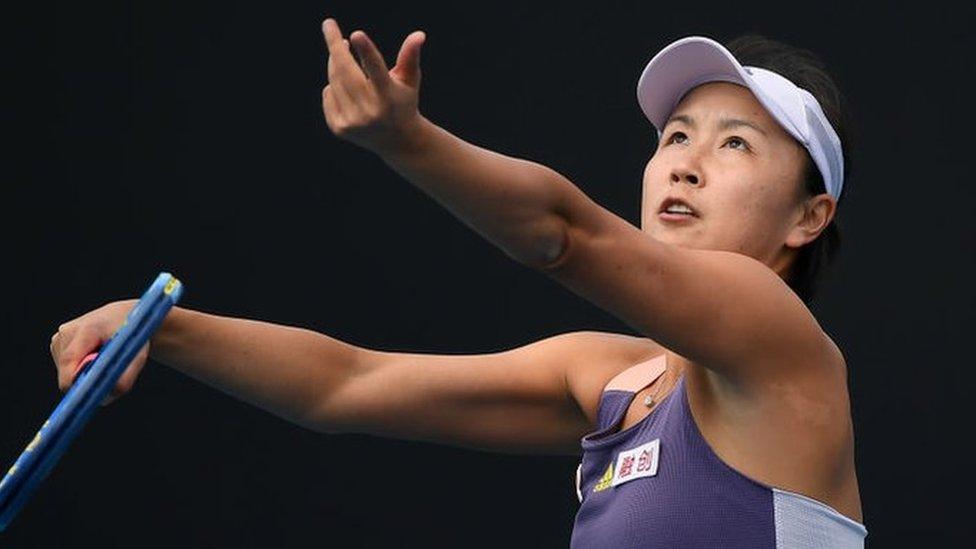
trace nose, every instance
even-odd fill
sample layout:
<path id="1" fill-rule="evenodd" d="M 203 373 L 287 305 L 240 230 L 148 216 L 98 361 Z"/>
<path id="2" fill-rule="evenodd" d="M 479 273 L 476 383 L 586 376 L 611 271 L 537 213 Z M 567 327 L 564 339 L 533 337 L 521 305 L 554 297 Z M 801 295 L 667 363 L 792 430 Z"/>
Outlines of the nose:
<path id="1" fill-rule="evenodd" d="M 681 166 L 673 169 L 670 175 L 670 179 L 672 183 L 678 183 L 684 180 L 693 185 L 699 185 L 699 176 L 693 169 Z"/>
<path id="2" fill-rule="evenodd" d="M 692 185 L 697 186 L 702 185 L 702 176 L 699 169 L 700 157 L 701 152 L 694 150 L 686 150 L 680 154 L 672 156 L 674 163 L 671 169 L 669 178 L 672 184 L 684 181 Z"/>

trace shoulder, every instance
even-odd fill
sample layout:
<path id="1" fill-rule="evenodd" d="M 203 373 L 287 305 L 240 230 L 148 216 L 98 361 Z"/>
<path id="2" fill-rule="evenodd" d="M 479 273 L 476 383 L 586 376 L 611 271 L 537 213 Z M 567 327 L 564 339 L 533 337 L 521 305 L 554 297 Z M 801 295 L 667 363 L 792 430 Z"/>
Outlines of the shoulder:
<path id="1" fill-rule="evenodd" d="M 753 375 L 731 378 L 716 370 L 703 365 L 692 368 L 689 376 L 688 389 L 701 412 L 710 411 L 712 417 L 722 417 L 724 421 L 735 421 L 754 416 L 768 418 L 755 424 L 766 428 L 773 428 L 778 425 L 785 429 L 794 429 L 805 423 L 816 434 L 829 435 L 845 429 L 850 414 L 846 359 L 838 346 L 825 332 L 820 332 L 821 336 L 818 345 L 811 345 L 808 352 L 785 358 L 756 356 L 752 360 L 764 365 L 750 369 Z"/>
<path id="2" fill-rule="evenodd" d="M 569 333 L 564 335 L 572 349 L 565 371 L 568 389 L 582 412 L 591 423 L 595 423 L 598 405 L 604 386 L 617 374 L 629 367 L 667 351 L 665 347 L 646 337 L 602 331 L 579 331 Z"/>
<path id="3" fill-rule="evenodd" d="M 853 443 L 846 361 L 838 346 L 825 334 L 825 348 L 804 360 L 783 362 L 776 368 L 765 369 L 765 375 L 753 378 L 744 383 L 740 380 L 731 381 L 704 368 L 697 368 L 690 372 L 687 385 L 689 404 L 696 423 L 704 439 L 721 460 L 746 476 L 772 486 L 808 495 L 822 501 L 829 501 L 839 488 L 849 484 L 853 462 Z"/>

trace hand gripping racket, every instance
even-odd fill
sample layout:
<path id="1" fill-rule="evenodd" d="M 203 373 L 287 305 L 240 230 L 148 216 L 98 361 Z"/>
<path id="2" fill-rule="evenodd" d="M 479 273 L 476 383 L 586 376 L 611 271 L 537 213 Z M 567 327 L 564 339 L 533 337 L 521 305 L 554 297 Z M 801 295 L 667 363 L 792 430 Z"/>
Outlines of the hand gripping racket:
<path id="1" fill-rule="evenodd" d="M 83 359 L 81 369 L 70 388 L 0 483 L 0 533 L 8 526 L 41 483 L 113 388 L 128 366 L 158 328 L 166 315 L 182 294 L 183 287 L 180 281 L 167 272 L 161 272 L 126 317 L 122 326 L 98 350 Z"/>

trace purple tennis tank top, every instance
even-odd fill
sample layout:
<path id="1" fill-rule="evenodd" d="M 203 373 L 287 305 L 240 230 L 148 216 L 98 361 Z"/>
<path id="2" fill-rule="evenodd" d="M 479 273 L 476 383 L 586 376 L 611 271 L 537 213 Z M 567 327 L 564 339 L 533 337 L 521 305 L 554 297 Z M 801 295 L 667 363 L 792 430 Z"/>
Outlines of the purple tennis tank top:
<path id="1" fill-rule="evenodd" d="M 627 548 L 640 547 L 683 548 L 832 548 L 863 547 L 866 527 L 817 500 L 757 482 L 730 467 L 715 454 L 700 433 L 688 405 L 684 375 L 658 406 L 639 422 L 622 431 L 616 431 L 636 393 L 652 383 L 665 369 L 666 354 L 661 355 L 623 371 L 606 385 L 599 404 L 597 429 L 581 439 L 583 455 L 577 474 L 577 489 L 581 504 L 576 516 L 571 541 L 572 548 Z"/>

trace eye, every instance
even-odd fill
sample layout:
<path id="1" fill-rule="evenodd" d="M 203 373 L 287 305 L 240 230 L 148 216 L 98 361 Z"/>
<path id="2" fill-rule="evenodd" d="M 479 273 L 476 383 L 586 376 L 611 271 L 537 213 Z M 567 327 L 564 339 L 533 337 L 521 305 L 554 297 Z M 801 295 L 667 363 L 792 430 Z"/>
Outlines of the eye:
<path id="1" fill-rule="evenodd" d="M 677 135 L 678 136 L 682 136 L 686 138 L 687 137 L 683 132 L 677 131 L 673 133 L 672 133 L 665 142 L 666 143 L 671 143 Z"/>
<path id="2" fill-rule="evenodd" d="M 751 149 L 746 141 L 740 137 L 736 136 L 731 136 L 725 143 L 733 143 L 732 148 L 737 148 L 744 151 L 749 151 Z M 669 136 L 663 143 L 668 144 L 674 142 L 682 143 L 674 140 L 680 136 L 683 139 L 687 140 L 687 136 L 682 132 L 676 131 Z M 741 145 L 741 147 L 736 145 L 736 144 Z"/>
<path id="3" fill-rule="evenodd" d="M 750 148 L 746 142 L 742 138 L 735 136 L 731 136 L 725 143 L 741 143 L 742 145 L 741 150 L 750 150 Z"/>

